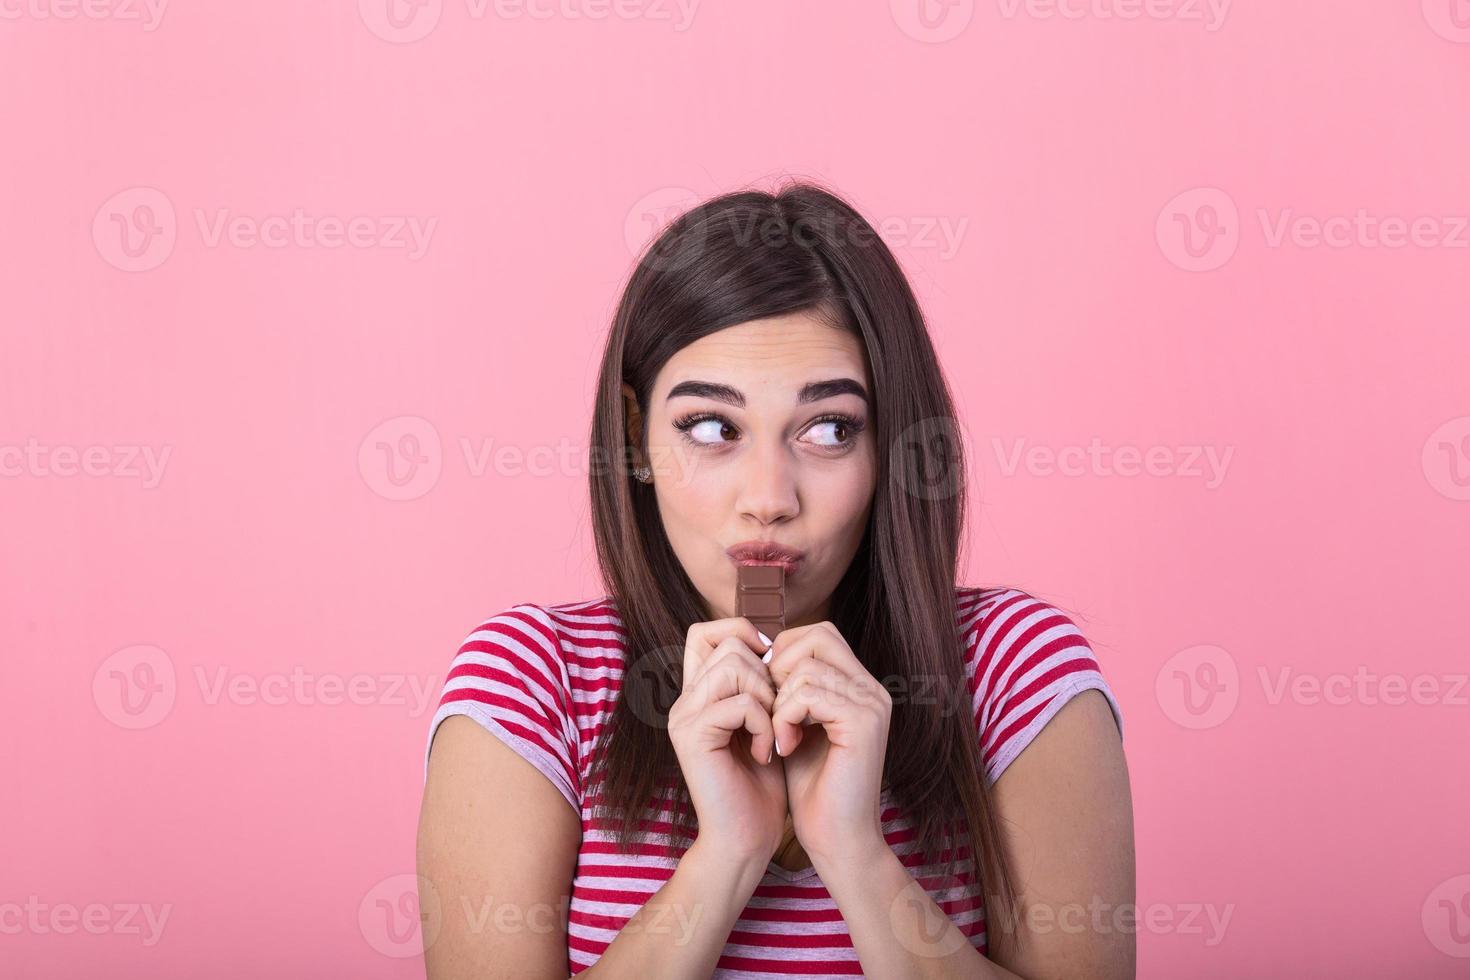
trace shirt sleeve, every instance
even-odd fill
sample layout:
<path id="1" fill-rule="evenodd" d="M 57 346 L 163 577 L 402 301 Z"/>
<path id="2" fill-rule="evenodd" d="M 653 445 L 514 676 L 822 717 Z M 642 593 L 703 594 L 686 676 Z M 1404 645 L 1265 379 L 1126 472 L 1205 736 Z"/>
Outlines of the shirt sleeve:
<path id="1" fill-rule="evenodd" d="M 1098 690 L 1106 698 L 1122 738 L 1123 726 L 1121 709 L 1086 639 L 1072 620 L 1053 605 L 1023 591 L 1011 589 L 999 596 L 967 633 L 973 688 L 972 694 L 987 781 L 992 784 L 1069 700 L 1086 690 Z"/>
<path id="2" fill-rule="evenodd" d="M 512 606 L 481 624 L 463 641 L 451 663 L 438 706 L 431 721 L 425 753 L 425 779 L 435 732 L 444 719 L 457 714 L 467 715 L 514 750 L 548 778 L 579 815 L 581 811 L 580 740 L 571 704 L 569 679 L 556 628 L 544 609 L 528 602 Z"/>

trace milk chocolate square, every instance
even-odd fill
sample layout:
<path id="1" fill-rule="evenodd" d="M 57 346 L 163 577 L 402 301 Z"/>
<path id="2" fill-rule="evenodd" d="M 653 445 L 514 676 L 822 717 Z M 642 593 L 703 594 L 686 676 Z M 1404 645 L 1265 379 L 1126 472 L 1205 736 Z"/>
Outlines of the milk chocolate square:
<path id="1" fill-rule="evenodd" d="M 785 628 L 785 569 L 778 565 L 739 565 L 738 570 L 736 614 L 750 620 L 756 628 L 771 638 Z"/>

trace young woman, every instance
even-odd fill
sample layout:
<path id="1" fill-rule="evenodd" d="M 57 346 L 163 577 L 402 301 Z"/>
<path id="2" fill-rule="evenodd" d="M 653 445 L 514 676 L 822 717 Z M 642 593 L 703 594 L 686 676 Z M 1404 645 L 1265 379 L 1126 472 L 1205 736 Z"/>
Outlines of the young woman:
<path id="1" fill-rule="evenodd" d="M 747 190 L 710 200 L 674 221 L 640 259 L 621 298 L 602 360 L 591 438 L 591 505 L 605 596 L 560 604 L 517 603 L 481 623 L 459 648 L 430 728 L 418 853 L 429 977 L 760 978 L 775 977 L 1118 978 L 1134 976 L 1134 866 L 1131 806 L 1119 708 L 1082 633 L 1056 606 L 1019 589 L 957 585 L 965 501 L 964 464 L 952 402 L 916 301 L 897 262 L 868 222 L 837 196 L 807 182 L 771 194 Z M 740 563 L 775 563 L 784 569 L 786 628 L 769 638 L 735 610 Z"/>

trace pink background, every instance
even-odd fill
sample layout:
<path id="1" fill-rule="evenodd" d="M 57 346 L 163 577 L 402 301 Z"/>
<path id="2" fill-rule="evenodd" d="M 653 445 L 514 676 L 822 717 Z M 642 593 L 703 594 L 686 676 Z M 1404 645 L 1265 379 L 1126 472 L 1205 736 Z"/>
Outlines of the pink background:
<path id="1" fill-rule="evenodd" d="M 33 977 L 420 976 L 399 898 L 411 880 L 428 708 L 456 644 L 481 618 L 519 601 L 562 602 L 601 594 L 589 537 L 583 456 L 599 347 L 621 284 L 650 229 L 696 199 L 793 174 L 827 181 L 878 224 L 912 275 L 962 410 L 975 481 L 967 582 L 1028 588 L 1075 614 L 1124 708 L 1137 817 L 1140 976 L 1463 976 L 1470 964 L 1465 571 L 1470 542 L 1470 342 L 1467 337 L 1470 6 L 1447 1 L 1246 3 L 1159 2 L 1126 19 L 1127 0 L 1020 3 L 817 3 L 564 0 L 527 6 L 429 0 L 390 22 L 384 0 L 171 5 L 152 23 L 141 4 L 17 0 L 0 20 L 3 154 L 0 374 L 0 641 L 8 791 L 0 808 L 0 973 Z M 1078 455 L 1092 444 L 1153 454 L 1152 472 L 1130 475 Z M 250 231 L 298 208 L 316 228 L 260 244 Z M 392 225 L 410 217 L 430 233 L 419 251 Z M 160 935 L 129 905 L 169 911 Z M 503 446 L 545 454 L 539 462 L 492 455 Z M 1028 448 L 1082 463 L 1063 472 Z"/>

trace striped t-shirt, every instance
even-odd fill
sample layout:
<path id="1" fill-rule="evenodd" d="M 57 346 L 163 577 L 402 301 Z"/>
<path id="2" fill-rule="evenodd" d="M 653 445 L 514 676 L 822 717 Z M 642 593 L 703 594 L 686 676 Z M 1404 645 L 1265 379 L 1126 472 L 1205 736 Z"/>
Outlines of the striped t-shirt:
<path id="1" fill-rule="evenodd" d="M 623 671 L 625 633 L 610 595 L 598 599 L 554 605 L 519 603 L 483 622 L 466 638 L 454 658 L 430 730 L 425 762 L 438 724 L 453 714 L 468 714 L 548 777 L 581 818 L 582 838 L 570 894 L 568 929 L 569 970 L 575 975 L 595 962 L 639 908 L 667 882 L 689 841 L 675 848 L 642 839 L 632 854 L 617 853 L 613 828 L 589 815 L 596 798 L 584 792 L 593 742 L 610 716 Z M 1122 735 L 1121 710 L 1076 624 L 1052 605 L 1016 588 L 956 588 L 958 627 L 964 635 L 969 696 L 987 782 L 993 782 L 1067 701 L 1084 690 L 1097 689 L 1106 697 Z M 713 975 L 721 980 L 863 975 L 843 917 L 813 868 L 792 872 L 772 862 L 731 932 Z M 918 864 L 915 828 L 884 791 L 880 801 L 885 839 L 934 901 L 983 955 L 987 951 L 985 921 L 978 885 L 962 864 L 957 879 L 930 878 Z M 916 701 L 940 697 L 915 685 L 906 693 Z M 668 831 L 667 810 L 653 826 Z"/>

